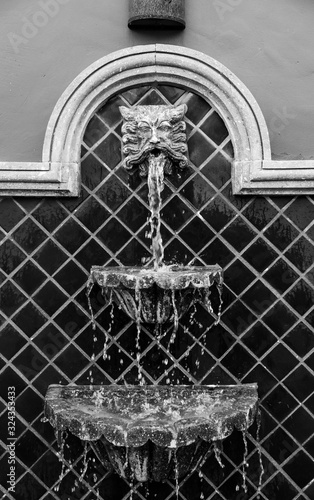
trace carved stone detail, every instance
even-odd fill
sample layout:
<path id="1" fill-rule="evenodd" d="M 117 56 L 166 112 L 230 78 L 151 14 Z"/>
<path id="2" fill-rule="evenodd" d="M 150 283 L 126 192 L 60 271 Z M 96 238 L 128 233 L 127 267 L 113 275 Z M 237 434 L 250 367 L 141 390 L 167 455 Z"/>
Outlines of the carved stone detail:
<path id="1" fill-rule="evenodd" d="M 163 105 L 137 106 L 132 109 L 122 106 L 119 108 L 124 121 L 122 129 L 123 152 L 125 156 L 124 164 L 126 169 L 132 171 L 138 167 L 142 176 L 146 176 L 148 172 L 149 155 L 163 153 L 164 159 L 164 172 L 171 175 L 174 164 L 182 170 L 188 163 L 186 138 L 184 116 L 188 107 L 184 104 L 175 107 Z"/>

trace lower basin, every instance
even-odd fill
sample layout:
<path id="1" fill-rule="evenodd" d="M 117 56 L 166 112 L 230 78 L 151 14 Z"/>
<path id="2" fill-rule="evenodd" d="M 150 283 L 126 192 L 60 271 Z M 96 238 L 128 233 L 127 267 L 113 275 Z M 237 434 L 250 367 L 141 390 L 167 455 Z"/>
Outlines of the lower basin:
<path id="1" fill-rule="evenodd" d="M 223 280 L 223 275 L 221 267 L 217 265 L 207 266 L 182 267 L 178 266 L 163 266 L 157 269 L 149 268 L 119 267 L 112 267 L 92 266 L 90 277 L 90 286 L 96 283 L 101 287 L 106 298 L 115 301 L 133 320 L 142 322 L 163 324 L 168 321 L 176 321 L 196 302 L 202 303 L 209 312 L 213 312 L 210 298 L 210 294 L 216 289 L 219 296 Z"/>
<path id="2" fill-rule="evenodd" d="M 212 444 L 229 436 L 235 428 L 244 431 L 252 424 L 256 415 L 258 402 L 257 383 L 232 386 L 103 386 L 50 385 L 45 398 L 45 416 L 57 431 L 69 431 L 84 441 L 89 441 L 97 456 L 107 469 L 116 471 L 120 476 L 128 478 L 134 477 L 139 481 L 155 480 L 162 481 L 170 477 L 179 477 L 196 468 L 210 452 Z"/>

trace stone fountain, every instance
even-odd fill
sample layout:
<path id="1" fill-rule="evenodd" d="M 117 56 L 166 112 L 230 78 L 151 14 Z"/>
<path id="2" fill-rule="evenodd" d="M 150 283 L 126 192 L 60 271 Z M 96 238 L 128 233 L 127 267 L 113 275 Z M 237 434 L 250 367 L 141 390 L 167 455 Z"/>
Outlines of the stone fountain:
<path id="1" fill-rule="evenodd" d="M 50 385 L 45 400 L 45 416 L 59 434 L 68 430 L 85 442 L 89 442 L 96 455 L 107 470 L 115 470 L 120 476 L 128 479 L 164 481 L 169 477 L 178 478 L 198 468 L 212 451 L 216 453 L 217 443 L 229 436 L 235 428 L 245 433 L 256 417 L 258 400 L 256 384 L 225 386 L 173 386 L 145 385 L 139 366 L 139 386 L 75 386 Z M 125 167 L 131 175 L 136 170 L 147 179 L 149 194 L 148 198 L 151 215 L 149 221 L 149 236 L 152 242 L 152 266 L 139 268 L 121 267 L 106 268 L 99 266 L 92 267 L 87 289 L 88 298 L 93 286 L 100 286 L 108 303 L 115 302 L 136 322 L 139 337 L 142 323 L 155 324 L 158 335 L 165 324 L 172 325 L 172 340 L 176 333 L 180 318 L 198 302 L 214 317 L 216 325 L 220 318 L 223 276 L 222 269 L 217 265 L 202 267 L 165 266 L 161 232 L 161 209 L 165 175 L 172 175 L 174 169 L 184 169 L 188 163 L 184 116 L 187 108 L 184 104 L 176 107 L 168 106 L 138 106 L 132 109 L 120 107 L 123 120 L 123 152 L 125 156 Z M 213 306 L 212 294 L 216 294 L 218 298 L 216 311 Z"/>

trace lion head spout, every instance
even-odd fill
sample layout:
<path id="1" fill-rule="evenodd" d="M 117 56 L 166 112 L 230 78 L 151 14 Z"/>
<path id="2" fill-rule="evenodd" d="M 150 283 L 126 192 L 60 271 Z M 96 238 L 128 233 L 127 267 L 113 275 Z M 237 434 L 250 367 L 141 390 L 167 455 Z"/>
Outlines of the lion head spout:
<path id="1" fill-rule="evenodd" d="M 126 169 L 131 170 L 139 168 L 141 175 L 146 176 L 148 170 L 149 156 L 162 154 L 165 157 L 164 166 L 165 173 L 171 174 L 174 165 L 182 169 L 188 164 L 186 138 L 184 117 L 187 107 L 184 103 L 175 107 L 163 105 L 137 106 L 131 109 L 124 106 L 119 108 L 124 121 L 122 128 L 123 153 L 125 157 L 124 163 Z"/>

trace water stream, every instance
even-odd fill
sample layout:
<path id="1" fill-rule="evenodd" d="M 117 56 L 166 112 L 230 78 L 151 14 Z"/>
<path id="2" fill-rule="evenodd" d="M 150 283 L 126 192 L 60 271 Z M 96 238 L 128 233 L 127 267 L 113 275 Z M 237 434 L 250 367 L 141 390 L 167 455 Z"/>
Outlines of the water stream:
<path id="1" fill-rule="evenodd" d="M 222 451 L 221 445 L 221 441 L 219 441 L 219 445 L 217 441 L 213 441 L 215 442 L 213 444 L 215 457 L 218 463 L 221 468 L 224 468 L 225 466 L 222 461 L 221 457 Z"/>
<path id="2" fill-rule="evenodd" d="M 164 186 L 164 167 L 166 159 L 163 153 L 160 153 L 160 155 L 156 156 L 152 154 L 149 157 L 149 161 L 148 176 L 147 180 L 149 193 L 148 196 L 150 212 L 150 216 L 149 220 L 150 226 L 150 232 L 146 235 L 151 238 L 152 242 L 151 248 L 152 248 L 153 261 L 154 269 L 157 270 L 163 265 L 164 251 L 161 234 L 161 218 L 160 213 L 162 201 L 161 196 Z"/>
<path id="3" fill-rule="evenodd" d="M 61 471 L 59 476 L 58 481 L 54 488 L 54 491 L 58 492 L 60 488 L 61 483 L 63 479 L 68 472 L 69 470 L 66 465 L 64 454 L 65 442 L 67 434 L 67 432 L 60 431 L 56 431 L 55 434 L 56 435 L 59 448 L 58 457 L 60 463 L 61 461 Z"/>
<path id="4" fill-rule="evenodd" d="M 79 481 L 82 482 L 84 478 L 88 468 L 88 464 L 89 460 L 87 458 L 88 442 L 86 441 L 84 441 L 84 445 L 83 460 L 83 467 L 80 474 Z"/>
<path id="5" fill-rule="evenodd" d="M 173 453 L 174 463 L 175 480 L 175 484 L 176 500 L 179 500 L 179 466 L 177 454 L 177 449 L 175 449 Z"/>
<path id="6" fill-rule="evenodd" d="M 135 294 L 135 298 L 137 305 L 136 310 L 135 308 L 136 314 L 136 327 L 137 331 L 136 338 L 136 360 L 138 372 L 138 380 L 141 386 L 145 383 L 145 380 L 142 373 L 141 358 L 140 336 L 141 334 L 141 310 L 142 306 L 141 295 L 141 291 L 138 283 L 136 283 Z"/>
<path id="7" fill-rule="evenodd" d="M 107 352 L 111 338 L 111 333 L 114 322 L 114 304 L 112 298 L 112 289 L 110 292 L 109 305 L 111 306 L 110 313 L 110 320 L 108 328 L 105 331 L 105 339 L 103 353 L 103 359 L 106 360 L 108 355 Z"/>
<path id="8" fill-rule="evenodd" d="M 261 411 L 259 407 L 257 410 L 257 414 L 256 418 L 257 424 L 256 438 L 257 444 L 257 449 L 259 460 L 259 464 L 260 470 L 258 486 L 257 493 L 258 491 L 257 499 L 261 498 L 260 497 L 261 488 L 262 484 L 262 479 L 265 472 L 264 465 L 263 465 L 261 448 L 260 441 L 261 420 Z"/>
<path id="9" fill-rule="evenodd" d="M 242 476 L 242 489 L 243 489 L 246 494 L 248 490 L 247 487 L 247 474 L 246 469 L 249 465 L 247 461 L 248 450 L 247 435 L 247 429 L 243 429 L 242 431 L 242 435 L 244 444 L 244 450 L 242 466 L 241 472 Z"/>

